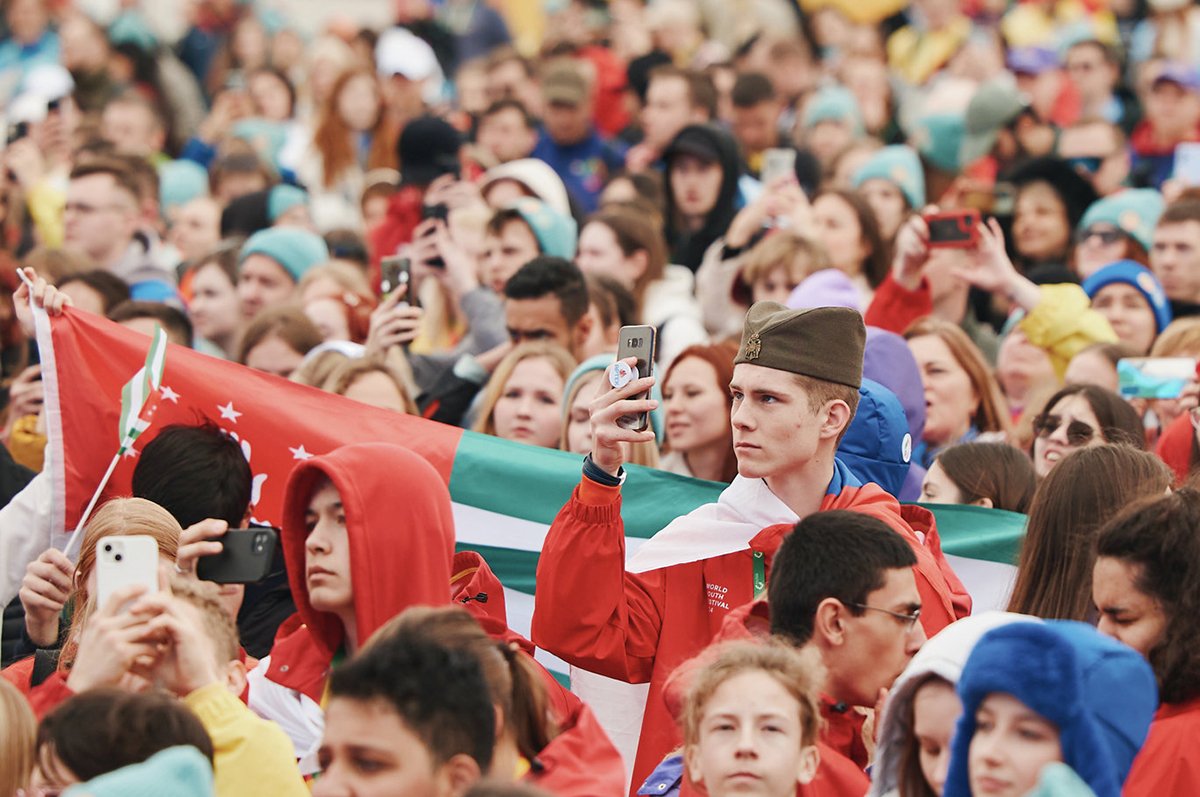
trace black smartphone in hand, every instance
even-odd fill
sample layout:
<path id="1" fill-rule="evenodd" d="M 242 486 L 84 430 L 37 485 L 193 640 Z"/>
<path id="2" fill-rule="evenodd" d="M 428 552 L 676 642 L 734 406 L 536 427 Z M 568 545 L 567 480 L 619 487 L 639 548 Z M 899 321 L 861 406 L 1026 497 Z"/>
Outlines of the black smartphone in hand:
<path id="1" fill-rule="evenodd" d="M 197 562 L 196 574 L 199 579 L 224 584 L 251 584 L 259 582 L 269 574 L 278 542 L 279 531 L 268 526 L 229 530 L 219 539 L 223 547 L 219 554 L 201 557 Z"/>

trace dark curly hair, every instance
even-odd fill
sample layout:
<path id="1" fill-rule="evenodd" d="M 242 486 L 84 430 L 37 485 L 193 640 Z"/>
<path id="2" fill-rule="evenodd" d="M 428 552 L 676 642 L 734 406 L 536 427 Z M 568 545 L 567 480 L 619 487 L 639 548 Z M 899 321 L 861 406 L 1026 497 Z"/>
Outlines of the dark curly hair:
<path id="1" fill-rule="evenodd" d="M 1184 703 L 1200 695 L 1200 647 L 1195 644 L 1200 635 L 1200 521 L 1200 489 L 1185 487 L 1173 493 L 1132 504 L 1099 531 L 1096 541 L 1096 557 L 1112 557 L 1135 567 L 1135 589 L 1159 602 L 1167 620 L 1163 635 L 1147 657 L 1155 672 L 1162 702 L 1172 704 Z"/>

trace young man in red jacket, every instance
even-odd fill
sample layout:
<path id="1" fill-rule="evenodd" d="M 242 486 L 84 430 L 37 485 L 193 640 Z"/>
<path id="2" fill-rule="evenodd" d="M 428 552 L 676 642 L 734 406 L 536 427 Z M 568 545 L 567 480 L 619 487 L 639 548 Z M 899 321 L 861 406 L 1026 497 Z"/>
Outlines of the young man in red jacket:
<path id="1" fill-rule="evenodd" d="M 906 539 L 917 557 L 914 574 L 923 607 L 922 624 L 930 636 L 969 610 L 969 597 L 942 557 L 933 527 L 920 536 L 903 520 L 898 502 L 875 484 L 863 485 L 833 454 L 856 408 L 861 381 L 865 328 L 858 312 L 840 307 L 795 311 L 764 301 L 749 310 L 731 384 L 731 423 L 739 475 L 716 502 L 677 519 L 640 549 L 627 566 L 620 498 L 624 444 L 653 439 L 651 432 L 635 432 L 616 425 L 620 416 L 651 410 L 654 401 L 631 398 L 651 388 L 653 377 L 641 377 L 599 396 L 591 406 L 593 448 L 584 465 L 584 477 L 548 532 L 538 566 L 538 591 L 532 628 L 533 642 L 576 666 L 629 683 L 651 682 L 632 779 L 636 786 L 678 742 L 678 732 L 662 698 L 662 686 L 674 668 L 708 644 L 731 609 L 751 601 L 764 591 L 770 561 L 780 537 L 761 533 L 767 526 L 794 522 L 820 510 L 847 509 L 873 515 Z"/>

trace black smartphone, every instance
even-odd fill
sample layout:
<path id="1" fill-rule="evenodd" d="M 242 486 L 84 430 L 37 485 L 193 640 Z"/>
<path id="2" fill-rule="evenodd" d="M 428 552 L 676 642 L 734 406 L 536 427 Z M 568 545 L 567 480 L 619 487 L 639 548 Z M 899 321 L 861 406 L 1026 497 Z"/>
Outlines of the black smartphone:
<path id="1" fill-rule="evenodd" d="M 653 364 L 655 359 L 657 330 L 654 326 L 646 325 L 635 326 L 624 326 L 620 328 L 617 356 L 618 361 L 633 357 L 637 358 L 635 365 L 636 372 L 634 379 L 653 375 Z M 649 426 L 649 412 L 633 414 L 623 415 L 617 419 L 617 424 L 623 428 L 642 432 Z M 630 398 L 640 400 L 650 397 L 649 391 L 645 391 Z"/>
<path id="2" fill-rule="evenodd" d="M 415 297 L 412 291 L 412 274 L 411 259 L 405 256 L 395 255 L 381 259 L 381 295 L 386 297 L 403 285 L 409 286 L 409 291 L 405 298 L 407 303 L 415 306 Z"/>
<path id="3" fill-rule="evenodd" d="M 439 221 L 443 224 L 448 224 L 449 208 L 444 202 L 431 205 L 423 205 L 421 216 L 422 220 L 434 219 Z M 445 262 L 442 257 L 438 256 L 426 261 L 426 265 L 432 268 L 445 268 Z M 435 227 L 431 226 L 425 233 L 426 236 L 432 235 Z"/>
<path id="4" fill-rule="evenodd" d="M 929 229 L 929 246 L 934 247 L 957 248 L 975 248 L 978 243 L 978 226 L 980 222 L 980 213 L 975 208 L 927 215 L 925 219 Z"/>
<path id="5" fill-rule="evenodd" d="M 268 527 L 256 527 L 243 529 L 230 529 L 219 539 L 223 546 L 221 553 L 199 558 L 195 573 L 199 579 L 224 584 L 250 584 L 259 582 L 269 574 L 278 543 L 279 530 Z"/>

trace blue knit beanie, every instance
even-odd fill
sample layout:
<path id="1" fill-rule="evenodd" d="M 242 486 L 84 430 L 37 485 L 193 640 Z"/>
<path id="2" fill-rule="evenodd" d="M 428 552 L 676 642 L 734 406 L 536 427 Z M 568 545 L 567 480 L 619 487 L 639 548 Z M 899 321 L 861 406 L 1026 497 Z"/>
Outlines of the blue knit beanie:
<path id="1" fill-rule="evenodd" d="M 329 259 L 328 249 L 323 238 L 306 230 L 290 227 L 274 227 L 254 233 L 243 245 L 238 262 L 243 263 L 251 254 L 261 254 L 275 261 L 281 266 L 298 282 L 309 269 Z"/>
<path id="2" fill-rule="evenodd" d="M 208 760 L 197 748 L 190 746 L 176 746 L 161 751 L 140 763 L 126 766 L 71 787 L 64 793 L 64 797 L 157 797 L 164 794 L 173 797 L 210 797 L 213 793 L 213 770 Z"/>
<path id="3" fill-rule="evenodd" d="M 839 122 L 850 126 L 856 135 L 862 133 L 864 126 L 857 100 L 850 90 L 840 86 L 828 86 L 821 89 L 805 108 L 803 116 L 803 126 L 808 129 L 819 123 L 828 121 Z"/>
<path id="4" fill-rule="evenodd" d="M 1103 267 L 1092 274 L 1083 282 L 1082 286 L 1089 299 L 1094 299 L 1097 293 L 1105 287 L 1114 283 L 1128 284 L 1140 292 L 1146 300 L 1155 316 L 1157 333 L 1161 333 L 1172 321 L 1172 313 L 1169 302 L 1161 285 L 1150 270 L 1131 260 L 1121 260 Z"/>
<path id="5" fill-rule="evenodd" d="M 876 151 L 859 169 L 853 179 L 854 188 L 860 188 L 867 180 L 880 179 L 892 183 L 898 187 L 904 195 L 910 209 L 919 210 L 925 205 L 925 190 L 924 175 L 917 152 L 910 147 L 902 145 L 891 145 Z"/>
<path id="6" fill-rule="evenodd" d="M 569 260 L 573 260 L 576 252 L 577 225 L 574 219 L 556 211 L 547 204 L 538 199 L 526 197 L 516 201 L 511 207 L 518 211 L 533 232 L 543 255 L 560 257 Z"/>
<path id="7" fill-rule="evenodd" d="M 893 392 L 878 382 L 864 378 L 859 391 L 859 405 L 838 448 L 836 456 L 864 483 L 873 482 L 895 497 L 899 494 L 909 470 L 913 444 L 906 415 L 900 401 Z"/>
<path id="8" fill-rule="evenodd" d="M 960 168 L 960 153 L 966 133 L 964 116 L 960 114 L 931 114 L 920 117 L 914 124 L 909 136 L 909 143 L 937 169 L 945 172 L 956 173 Z"/>
<path id="9" fill-rule="evenodd" d="M 1078 224 L 1078 229 L 1081 233 L 1098 223 L 1110 224 L 1137 241 L 1148 253 L 1151 248 L 1154 229 L 1165 206 L 1161 193 L 1154 189 L 1126 189 L 1114 195 L 1100 198 L 1089 206 Z"/>
<path id="10" fill-rule="evenodd" d="M 1153 671 L 1141 655 L 1127 646 L 1100 634 L 1093 626 L 1073 621 L 1048 621 L 1044 623 L 1016 623 L 989 631 L 977 643 L 966 663 L 957 686 L 963 709 L 952 742 L 951 761 L 942 797 L 970 797 L 968 752 L 976 727 L 975 714 L 986 697 L 994 693 L 1007 693 L 1059 728 L 1063 759 L 1098 797 L 1120 797 L 1122 785 L 1146 737 L 1159 701 Z"/>
<path id="11" fill-rule="evenodd" d="M 185 204 L 195 198 L 206 195 L 209 189 L 209 175 L 205 168 L 194 161 L 186 159 L 180 159 L 163 163 L 158 170 L 160 190 L 159 200 L 163 212 Z"/>
<path id="12" fill-rule="evenodd" d="M 299 205 L 306 205 L 309 200 L 309 195 L 304 189 L 288 184 L 278 184 L 270 189 L 267 201 L 267 210 L 269 219 L 273 223 L 288 210 Z"/>

